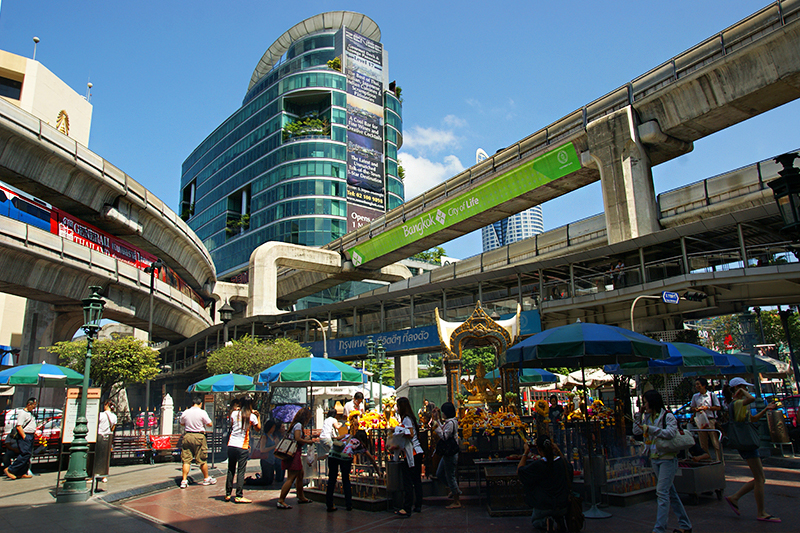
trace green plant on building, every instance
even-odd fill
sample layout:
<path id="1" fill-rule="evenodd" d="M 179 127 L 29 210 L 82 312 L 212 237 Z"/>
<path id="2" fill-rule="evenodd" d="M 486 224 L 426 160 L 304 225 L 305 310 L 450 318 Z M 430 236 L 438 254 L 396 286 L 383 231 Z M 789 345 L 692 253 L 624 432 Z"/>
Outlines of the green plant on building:
<path id="1" fill-rule="evenodd" d="M 402 89 L 400 86 L 396 86 L 395 89 L 395 95 L 398 100 L 402 103 L 403 101 L 401 94 L 402 93 Z"/>
<path id="2" fill-rule="evenodd" d="M 327 62 L 327 66 L 331 69 L 336 70 L 341 72 L 341 58 L 342 57 L 338 56 Z"/>
<path id="3" fill-rule="evenodd" d="M 316 135 L 321 135 L 330 136 L 330 123 L 326 120 L 320 119 L 316 117 L 307 117 L 287 123 L 283 128 L 283 141 L 293 138 Z"/>
<path id="4" fill-rule="evenodd" d="M 226 232 L 228 236 L 232 236 L 237 235 L 246 230 L 249 229 L 250 215 L 248 214 L 243 214 L 238 217 L 233 218 L 229 218 L 226 224 Z"/>
<path id="5" fill-rule="evenodd" d="M 189 219 L 190 217 L 194 215 L 195 208 L 195 204 L 193 203 L 185 207 L 181 213 L 181 219 L 185 221 Z"/>

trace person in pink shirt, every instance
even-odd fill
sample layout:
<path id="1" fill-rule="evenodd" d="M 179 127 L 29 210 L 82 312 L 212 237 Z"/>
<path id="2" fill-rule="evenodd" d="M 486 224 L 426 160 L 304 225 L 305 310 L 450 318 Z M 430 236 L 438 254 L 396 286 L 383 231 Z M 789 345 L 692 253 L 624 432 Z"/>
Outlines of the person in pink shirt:
<path id="1" fill-rule="evenodd" d="M 203 399 L 198 395 L 193 398 L 193 406 L 182 413 L 180 419 L 180 425 L 184 427 L 185 432 L 183 436 L 181 456 L 182 464 L 182 480 L 179 488 L 188 488 L 188 476 L 192 459 L 197 463 L 204 477 L 202 485 L 216 485 L 216 479 L 209 476 L 207 462 L 208 450 L 206 436 L 206 427 L 212 427 L 212 422 L 208 414 L 201 406 Z"/>

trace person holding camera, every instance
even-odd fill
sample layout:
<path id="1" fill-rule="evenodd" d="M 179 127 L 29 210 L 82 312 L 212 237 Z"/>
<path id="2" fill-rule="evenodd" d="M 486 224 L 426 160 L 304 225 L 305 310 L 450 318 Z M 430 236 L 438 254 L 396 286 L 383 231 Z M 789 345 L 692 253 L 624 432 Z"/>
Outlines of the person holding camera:
<path id="1" fill-rule="evenodd" d="M 531 444 L 525 443 L 522 456 L 518 465 L 517 474 L 526 491 L 526 496 L 533 508 L 531 519 L 533 527 L 543 531 L 566 531 L 566 524 L 564 518 L 568 511 L 570 487 L 573 475 L 573 468 L 563 457 L 558 447 L 552 443 L 550 435 L 540 434 L 536 440 L 535 446 L 540 456 L 529 462 L 531 455 Z"/>

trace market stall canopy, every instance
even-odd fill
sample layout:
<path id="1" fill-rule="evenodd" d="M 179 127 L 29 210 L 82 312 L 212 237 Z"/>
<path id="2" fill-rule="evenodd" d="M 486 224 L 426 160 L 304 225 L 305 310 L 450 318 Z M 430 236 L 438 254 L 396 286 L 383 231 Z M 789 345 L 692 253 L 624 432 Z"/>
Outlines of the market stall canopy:
<path id="1" fill-rule="evenodd" d="M 364 398 L 371 399 L 370 386 L 367 384 L 359 385 L 318 386 L 313 387 L 311 392 L 315 398 L 322 399 L 346 397 L 351 398 L 357 392 L 362 392 Z M 387 385 L 382 385 L 382 398 L 389 398 L 395 394 L 395 389 Z M 372 386 L 372 393 L 377 397 L 380 393 L 380 387 L 377 383 Z"/>
<path id="2" fill-rule="evenodd" d="M 667 374 L 682 372 L 684 375 L 729 374 L 745 373 L 745 369 L 741 362 L 734 356 L 719 353 L 710 349 L 696 344 L 675 342 L 676 343 L 667 343 L 670 357 L 663 360 L 647 360 L 618 364 L 604 365 L 604 371 L 611 374 L 620 375 Z"/>
<path id="3" fill-rule="evenodd" d="M 84 377 L 82 374 L 63 366 L 48 364 L 43 362 L 39 364 L 31 364 L 14 367 L 4 370 L 0 374 L 0 385 L 30 385 L 48 387 L 54 387 L 76 385 L 82 385 Z"/>
<path id="4" fill-rule="evenodd" d="M 228 374 L 222 374 L 211 376 L 193 384 L 187 388 L 187 392 L 225 392 L 248 391 L 255 390 L 256 386 L 253 381 L 252 377 L 239 374 L 230 373 Z"/>
<path id="5" fill-rule="evenodd" d="M 592 389 L 598 388 L 613 382 L 613 375 L 611 375 L 598 368 L 594 369 L 590 369 L 585 372 L 585 379 L 584 379 L 582 370 L 577 370 L 567 375 L 567 378 L 563 385 L 564 388 L 569 389 L 586 386 L 587 388 Z"/>
<path id="6" fill-rule="evenodd" d="M 274 365 L 261 372 L 256 380 L 256 384 L 268 384 L 272 386 L 334 386 L 345 383 L 354 384 L 359 384 L 363 383 L 361 371 L 334 359 L 315 357 L 306 357 L 288 360 Z"/>
<path id="7" fill-rule="evenodd" d="M 558 375 L 544 369 L 536 368 L 524 368 L 519 370 L 519 382 L 521 386 L 537 384 L 558 383 L 561 381 Z M 484 375 L 486 379 L 493 380 L 500 378 L 500 369 L 496 369 Z"/>
<path id="8" fill-rule="evenodd" d="M 669 356 L 666 344 L 628 330 L 613 326 L 590 323 L 577 322 L 543 331 L 509 348 L 507 352 L 507 364 L 517 364 L 521 367 L 564 366 L 573 368 L 584 367 L 599 367 L 605 364 L 618 363 L 648 359 L 667 359 Z"/>

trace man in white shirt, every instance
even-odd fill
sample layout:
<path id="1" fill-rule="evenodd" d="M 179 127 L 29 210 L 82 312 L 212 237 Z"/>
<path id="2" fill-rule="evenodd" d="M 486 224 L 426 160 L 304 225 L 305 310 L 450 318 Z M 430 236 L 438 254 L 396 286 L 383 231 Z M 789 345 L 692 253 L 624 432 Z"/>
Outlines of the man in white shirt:
<path id="1" fill-rule="evenodd" d="M 37 406 L 37 402 L 36 398 L 30 398 L 27 402 L 25 408 L 17 410 L 16 427 L 19 436 L 17 440 L 19 447 L 19 454 L 14 461 L 9 467 L 4 469 L 6 476 L 11 479 L 24 478 L 31 478 L 32 476 L 28 473 L 33 449 L 33 441 L 36 428 L 36 420 L 32 412 Z"/>
<path id="2" fill-rule="evenodd" d="M 356 410 L 363 414 L 364 410 L 363 400 L 364 398 L 363 393 L 359 391 L 355 393 L 353 399 L 345 404 L 344 409 L 344 414 L 345 418 L 349 421 L 350 412 Z"/>
<path id="3" fill-rule="evenodd" d="M 701 430 L 699 434 L 700 445 L 706 453 L 709 453 L 708 439 L 710 434 L 712 446 L 715 450 L 717 460 L 722 459 L 718 434 L 715 430 L 717 429 L 717 415 L 721 408 L 719 400 L 713 392 L 708 390 L 708 381 L 702 377 L 698 377 L 695 381 L 695 386 L 697 393 L 693 395 L 690 405 L 689 411 L 695 414 L 695 419 L 697 427 Z M 702 413 L 708 421 L 708 425 L 704 425 L 698 420 L 698 416 Z"/>
<path id="4" fill-rule="evenodd" d="M 190 466 L 193 458 L 198 465 L 204 477 L 202 485 L 216 485 L 216 479 L 209 476 L 207 462 L 208 453 L 205 428 L 212 426 L 212 422 L 207 412 L 201 407 L 203 400 L 201 396 L 197 395 L 193 399 L 193 406 L 183 412 L 180 418 L 180 425 L 185 427 L 185 432 L 183 436 L 181 456 L 182 464 L 182 480 L 179 488 L 187 488 L 188 484 L 187 478 L 190 470 Z"/>

